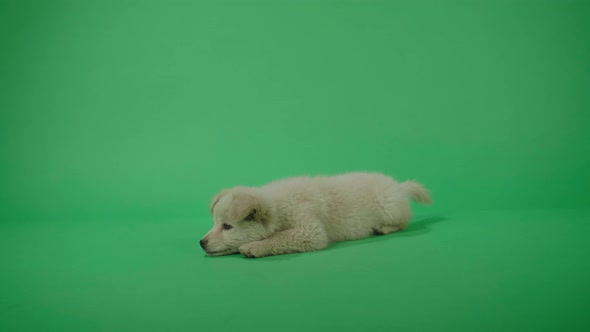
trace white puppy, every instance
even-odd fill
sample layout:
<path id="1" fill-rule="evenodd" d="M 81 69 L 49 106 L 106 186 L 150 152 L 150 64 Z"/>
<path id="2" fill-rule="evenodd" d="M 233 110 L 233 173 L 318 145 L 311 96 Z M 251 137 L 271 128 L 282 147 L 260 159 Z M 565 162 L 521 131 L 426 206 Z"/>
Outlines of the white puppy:
<path id="1" fill-rule="evenodd" d="M 373 235 L 382 235 L 402 230 L 408 225 L 411 215 L 409 198 L 426 205 L 431 202 L 428 191 L 419 183 L 407 181 L 400 184 L 390 177 L 381 174 L 369 173 L 350 173 L 336 176 L 322 177 L 299 177 L 276 181 L 261 187 L 239 187 L 223 190 L 212 199 L 210 210 L 214 217 L 214 226 L 200 242 L 202 248 L 209 255 L 225 255 L 239 252 L 248 257 L 259 257 L 317 250 L 324 248 L 331 242 L 360 239 Z"/>

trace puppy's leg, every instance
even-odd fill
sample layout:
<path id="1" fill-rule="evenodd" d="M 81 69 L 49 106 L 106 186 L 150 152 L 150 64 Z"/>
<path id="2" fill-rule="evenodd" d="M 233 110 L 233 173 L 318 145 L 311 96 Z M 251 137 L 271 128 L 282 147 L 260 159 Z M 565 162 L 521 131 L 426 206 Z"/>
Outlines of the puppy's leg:
<path id="1" fill-rule="evenodd" d="M 373 235 L 384 235 L 388 234 L 402 230 L 405 228 L 398 225 L 381 225 L 383 226 L 378 226 L 374 228 L 373 229 Z"/>
<path id="2" fill-rule="evenodd" d="M 311 226 L 305 227 L 299 226 L 299 227 L 278 232 L 266 239 L 245 244 L 239 248 L 240 253 L 247 257 L 262 257 L 266 256 L 318 250 L 325 248 L 328 244 L 327 237 L 324 230 L 316 226 Z"/>

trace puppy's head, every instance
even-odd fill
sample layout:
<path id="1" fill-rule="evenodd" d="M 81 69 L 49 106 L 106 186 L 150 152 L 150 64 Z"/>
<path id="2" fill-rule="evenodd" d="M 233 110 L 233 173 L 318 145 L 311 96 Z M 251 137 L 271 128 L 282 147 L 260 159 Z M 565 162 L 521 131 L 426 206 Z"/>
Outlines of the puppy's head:
<path id="1" fill-rule="evenodd" d="M 238 187 L 222 191 L 214 197 L 211 203 L 210 209 L 214 219 L 213 227 L 200 242 L 202 248 L 207 254 L 216 256 L 237 253 L 240 246 L 247 243 L 260 240 L 264 238 L 269 234 L 268 229 L 268 224 L 270 220 L 270 206 L 258 192 L 253 188 Z"/>

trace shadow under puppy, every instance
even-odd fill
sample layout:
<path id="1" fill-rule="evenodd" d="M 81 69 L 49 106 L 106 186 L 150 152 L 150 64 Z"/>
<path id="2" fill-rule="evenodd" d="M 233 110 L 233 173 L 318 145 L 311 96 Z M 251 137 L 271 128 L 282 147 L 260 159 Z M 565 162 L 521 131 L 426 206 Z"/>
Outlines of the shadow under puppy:
<path id="1" fill-rule="evenodd" d="M 214 197 L 209 208 L 214 218 L 214 226 L 199 243 L 206 253 L 213 256 L 240 253 L 248 257 L 259 257 L 317 250 L 325 248 L 329 243 L 363 238 L 373 235 L 386 234 L 405 229 L 411 219 L 410 198 L 421 204 L 430 204 L 431 200 L 428 192 L 421 184 L 411 181 L 399 183 L 389 176 L 376 173 L 349 173 L 335 176 L 297 177 L 276 181 L 261 187 L 245 187 L 241 186 L 223 190 Z"/>

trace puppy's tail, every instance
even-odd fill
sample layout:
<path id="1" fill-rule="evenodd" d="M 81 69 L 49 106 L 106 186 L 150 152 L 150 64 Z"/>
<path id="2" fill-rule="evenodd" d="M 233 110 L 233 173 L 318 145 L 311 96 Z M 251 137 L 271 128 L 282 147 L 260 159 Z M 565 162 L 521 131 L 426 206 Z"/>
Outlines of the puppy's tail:
<path id="1" fill-rule="evenodd" d="M 413 181 L 406 181 L 400 184 L 401 186 L 413 200 L 421 204 L 427 205 L 432 203 L 432 201 L 428 191 L 423 185 L 417 182 Z"/>

